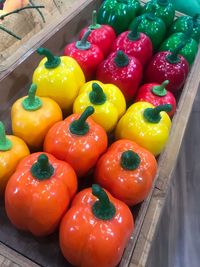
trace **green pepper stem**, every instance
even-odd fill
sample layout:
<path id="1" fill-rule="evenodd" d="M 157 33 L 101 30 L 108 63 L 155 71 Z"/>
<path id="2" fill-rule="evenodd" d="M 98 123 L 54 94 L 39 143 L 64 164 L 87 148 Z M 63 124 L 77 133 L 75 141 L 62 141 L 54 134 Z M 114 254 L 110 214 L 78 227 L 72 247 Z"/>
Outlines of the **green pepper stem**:
<path id="1" fill-rule="evenodd" d="M 94 203 L 92 207 L 92 211 L 95 217 L 102 220 L 110 220 L 114 217 L 116 213 L 116 209 L 115 207 L 110 201 L 107 194 L 106 193 L 99 185 L 95 184 L 93 184 L 92 187 L 92 194 L 98 198 L 98 200 Z"/>
<path id="2" fill-rule="evenodd" d="M 39 180 L 43 180 L 48 179 L 52 176 L 54 172 L 54 168 L 53 167 L 50 163 L 48 158 L 46 154 L 41 154 L 38 158 L 36 162 L 32 165 L 31 170 L 30 170 L 33 177 Z"/>
<path id="3" fill-rule="evenodd" d="M 92 83 L 92 90 L 89 94 L 89 98 L 91 103 L 95 105 L 100 105 L 104 104 L 106 100 L 106 96 L 102 88 L 99 84 L 95 83 Z"/>
<path id="4" fill-rule="evenodd" d="M 169 3 L 169 1 L 167 0 L 157 0 L 157 3 L 162 6 L 167 6 Z"/>
<path id="5" fill-rule="evenodd" d="M 93 10 L 92 17 L 92 23 L 89 27 L 90 30 L 93 30 L 101 28 L 101 25 L 97 23 L 97 11 L 95 10 Z"/>
<path id="6" fill-rule="evenodd" d="M 161 85 L 155 86 L 152 88 L 152 92 L 154 95 L 162 97 L 162 96 L 166 96 L 167 92 L 167 90 L 165 89 L 168 84 L 169 84 L 169 80 L 165 80 Z"/>
<path id="7" fill-rule="evenodd" d="M 4 124 L 0 121 L 0 151 L 6 151 L 11 150 L 12 147 L 12 143 L 6 136 Z"/>
<path id="8" fill-rule="evenodd" d="M 193 27 L 194 25 L 193 20 L 188 20 L 187 23 L 187 29 L 184 33 L 185 37 L 184 40 L 187 41 L 188 41 L 189 37 L 190 39 L 193 31 Z"/>
<path id="9" fill-rule="evenodd" d="M 154 108 L 146 108 L 144 111 L 143 115 L 146 120 L 151 123 L 159 123 L 161 119 L 161 117 L 160 112 L 164 111 L 166 112 L 170 112 L 172 109 L 172 105 L 170 104 L 166 104 L 164 105 L 160 105 Z"/>
<path id="10" fill-rule="evenodd" d="M 88 38 L 91 32 L 92 32 L 89 28 L 89 30 L 85 32 L 81 40 L 76 42 L 76 48 L 80 50 L 87 50 L 91 47 L 91 43 L 89 41 L 88 43 Z"/>
<path id="11" fill-rule="evenodd" d="M 40 109 L 42 105 L 42 102 L 40 98 L 36 96 L 37 85 L 36 84 L 32 84 L 30 88 L 28 93 L 28 97 L 23 100 L 22 103 L 23 108 L 28 111 L 34 111 Z"/>
<path id="12" fill-rule="evenodd" d="M 129 150 L 124 152 L 123 152 L 121 156 L 120 164 L 123 169 L 132 171 L 133 170 L 137 169 L 139 167 L 141 160 L 138 154 L 132 151 L 133 150 Z"/>
<path id="13" fill-rule="evenodd" d="M 129 60 L 128 56 L 122 51 L 120 49 L 117 53 L 115 59 L 114 57 L 114 61 L 118 68 L 119 67 L 124 67 L 128 65 L 129 64 Z"/>
<path id="14" fill-rule="evenodd" d="M 82 114 L 80 115 L 79 119 L 73 121 L 70 125 L 69 129 L 72 134 L 79 135 L 83 135 L 87 134 L 89 130 L 89 126 L 87 122 L 86 123 L 87 118 L 93 114 L 95 110 L 94 109 L 92 106 L 88 106 Z"/>
<path id="15" fill-rule="evenodd" d="M 128 39 L 133 41 L 141 39 L 140 38 L 140 33 L 138 32 L 138 28 L 142 20 L 142 17 L 141 16 L 137 18 L 136 21 L 136 22 L 132 28 L 128 35 Z"/>
<path id="16" fill-rule="evenodd" d="M 175 64 L 180 62 L 180 57 L 179 59 L 178 55 L 183 47 L 186 45 L 186 40 L 182 41 L 174 50 L 174 51 L 170 52 L 172 53 L 168 55 L 166 57 L 167 62 L 172 63 L 170 64 Z"/>
<path id="17" fill-rule="evenodd" d="M 57 67 L 61 64 L 61 60 L 60 57 L 55 56 L 46 48 L 41 48 L 43 47 L 37 49 L 37 53 L 40 55 L 44 55 L 47 59 L 47 61 L 45 63 L 45 67 L 48 69 L 52 69 Z"/>

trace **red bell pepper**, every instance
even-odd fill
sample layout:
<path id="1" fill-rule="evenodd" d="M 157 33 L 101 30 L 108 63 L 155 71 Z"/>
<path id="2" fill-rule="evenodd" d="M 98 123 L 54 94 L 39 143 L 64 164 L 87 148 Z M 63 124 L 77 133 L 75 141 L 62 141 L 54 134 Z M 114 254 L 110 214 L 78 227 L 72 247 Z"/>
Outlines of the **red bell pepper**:
<path id="1" fill-rule="evenodd" d="M 114 41 L 116 37 L 115 31 L 114 30 L 111 26 L 107 25 L 101 25 L 97 23 L 97 19 L 96 10 L 94 10 L 93 13 L 92 20 L 92 24 L 88 27 L 85 28 L 81 31 L 79 36 L 80 38 L 81 39 L 88 30 L 88 29 L 92 30 L 92 31 L 88 38 L 88 41 L 92 44 L 99 46 L 99 47 L 102 51 L 105 57 L 109 54 L 112 44 Z"/>
<path id="2" fill-rule="evenodd" d="M 112 46 L 112 52 L 120 50 L 124 51 L 127 55 L 133 56 L 137 58 L 141 63 L 143 65 L 145 65 L 151 59 L 153 50 L 152 43 L 150 39 L 146 34 L 139 32 L 138 31 L 138 27 L 141 21 L 141 17 L 140 17 L 134 26 L 131 31 L 127 31 L 120 34 L 114 42 Z"/>
<path id="3" fill-rule="evenodd" d="M 90 80 L 93 78 L 96 71 L 98 65 L 103 61 L 104 57 L 103 53 L 100 48 L 96 45 L 91 43 L 87 40 L 92 30 L 88 30 L 84 35 L 82 39 L 81 40 L 67 45 L 64 50 L 64 55 L 66 56 L 70 56 L 76 60 L 79 64 L 85 74 L 86 80 Z"/>
<path id="4" fill-rule="evenodd" d="M 185 43 L 181 43 L 173 52 L 168 51 L 160 52 L 155 55 L 154 56 L 149 64 L 148 64 L 145 75 L 145 82 L 152 82 L 161 83 L 165 80 L 169 80 L 169 84 L 166 87 L 166 89 L 174 93 L 175 93 L 181 89 L 187 77 L 189 71 L 189 67 L 188 63 L 184 57 L 180 55 L 179 56 L 179 51 L 184 47 Z"/>
<path id="5" fill-rule="evenodd" d="M 167 112 L 170 117 L 172 117 L 174 114 L 176 110 L 176 100 L 174 96 L 171 92 L 166 90 L 165 88 L 169 83 L 168 79 L 161 84 L 155 83 L 151 83 L 145 84 L 139 88 L 136 98 L 136 102 L 142 101 L 151 103 L 152 104 L 155 106 L 158 106 L 166 104 L 171 104 L 172 108 L 173 109 L 169 112 Z"/>
<path id="6" fill-rule="evenodd" d="M 99 66 L 97 70 L 97 76 L 96 74 L 97 79 L 104 83 L 110 83 L 114 84 L 120 88 L 125 97 L 127 101 L 131 100 L 134 96 L 137 90 L 142 78 L 142 71 L 143 69 L 141 64 L 138 59 L 134 57 L 126 55 L 123 51 L 120 50 L 110 54 L 107 59 L 102 62 Z"/>

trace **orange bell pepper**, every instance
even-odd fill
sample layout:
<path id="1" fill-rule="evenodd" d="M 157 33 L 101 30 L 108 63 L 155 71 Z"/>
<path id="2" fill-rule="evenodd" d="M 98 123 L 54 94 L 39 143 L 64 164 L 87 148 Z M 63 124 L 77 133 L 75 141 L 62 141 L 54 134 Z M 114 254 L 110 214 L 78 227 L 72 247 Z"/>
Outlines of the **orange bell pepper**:
<path id="1" fill-rule="evenodd" d="M 151 189 L 154 178 L 156 174 L 157 168 L 157 163 L 155 158 L 153 154 L 147 150 L 141 147 L 134 142 L 128 140 L 122 139 L 112 144 L 108 150 L 99 160 L 96 167 L 95 174 L 95 181 L 110 192 L 113 196 L 119 199 L 127 204 L 127 205 L 132 206 L 137 204 L 143 201 L 148 195 Z"/>
<path id="2" fill-rule="evenodd" d="M 85 175 L 96 163 L 101 154 L 106 150 L 108 141 L 107 136 L 105 131 L 100 125 L 96 124 L 93 120 L 88 117 L 94 113 L 94 109 L 91 105 L 85 109 L 85 111 L 81 114 L 83 115 L 73 114 L 65 119 L 64 121 L 56 123 L 55 125 L 51 127 L 45 138 L 44 145 L 44 151 L 50 153 L 59 159 L 68 162 L 74 169 L 79 177 Z"/>
<path id="3" fill-rule="evenodd" d="M 42 147 L 45 136 L 48 131 L 53 124 L 57 122 L 62 120 L 62 112 L 58 104 L 53 100 L 49 98 L 45 97 L 39 97 L 35 96 L 37 88 L 36 84 L 32 84 L 29 90 L 28 97 L 24 97 L 17 100 L 13 105 L 11 111 L 12 127 L 13 133 L 17 136 L 21 138 L 27 143 L 30 148 L 34 150 L 38 150 Z"/>
<path id="4" fill-rule="evenodd" d="M 5 204 L 6 212 L 11 222 L 20 230 L 29 231 L 36 236 L 43 236 L 51 234 L 57 227 L 62 217 L 66 211 L 72 198 L 74 197 L 77 189 L 77 180 L 75 172 L 70 165 L 65 162 L 60 161 L 53 157 L 52 155 L 39 152 L 40 153 L 35 153 L 27 157 L 19 163 L 17 169 L 8 182 L 5 193 Z"/>
<path id="5" fill-rule="evenodd" d="M 24 141 L 17 137 L 12 135 L 6 135 L 4 126 L 2 122 L 0 122 L 0 194 L 1 196 L 4 192 L 7 182 L 11 176 L 14 172 L 19 161 L 30 154 L 29 150 L 27 146 L 24 142 Z"/>
<path id="6" fill-rule="evenodd" d="M 84 190 L 77 194 L 73 201 L 72 205 L 70 209 L 63 218 L 61 222 L 59 235 L 61 251 L 66 259 L 74 266 L 89 267 L 115 267 L 119 263 L 125 247 L 130 237 L 134 227 L 134 223 L 132 215 L 127 205 L 119 200 L 113 197 L 107 192 L 97 185 L 93 185 L 92 187 Z"/>

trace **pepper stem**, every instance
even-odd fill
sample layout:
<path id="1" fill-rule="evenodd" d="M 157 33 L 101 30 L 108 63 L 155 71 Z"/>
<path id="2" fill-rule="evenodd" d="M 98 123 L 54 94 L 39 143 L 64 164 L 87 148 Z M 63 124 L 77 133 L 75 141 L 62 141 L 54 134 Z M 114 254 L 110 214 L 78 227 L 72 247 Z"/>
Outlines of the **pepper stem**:
<path id="1" fill-rule="evenodd" d="M 83 50 L 87 50 L 91 47 L 91 43 L 89 41 L 88 43 L 88 38 L 90 34 L 92 31 L 89 29 L 90 30 L 86 31 L 81 40 L 76 42 L 76 45 L 75 45 L 77 49 Z"/>
<path id="2" fill-rule="evenodd" d="M 37 49 L 37 53 L 40 55 L 44 55 L 47 59 L 47 61 L 45 63 L 45 67 L 48 69 L 52 69 L 57 67 L 61 64 L 61 60 L 60 57 L 55 56 L 46 48 L 41 48 L 43 47 Z"/>
<path id="3" fill-rule="evenodd" d="M 93 10 L 92 17 L 92 23 L 89 27 L 90 30 L 93 30 L 101 28 L 101 25 L 97 23 L 97 11 L 95 10 Z"/>
<path id="4" fill-rule="evenodd" d="M 138 32 L 138 28 L 142 20 L 141 16 L 140 18 L 139 16 L 136 20 L 136 22 L 132 28 L 128 35 L 128 39 L 133 41 L 135 40 L 139 40 L 140 38 L 140 33 Z"/>
<path id="5" fill-rule="evenodd" d="M 0 151 L 7 151 L 11 150 L 12 146 L 12 143 L 6 136 L 4 124 L 0 121 Z"/>
<path id="6" fill-rule="evenodd" d="M 89 94 L 89 98 L 91 103 L 95 105 L 99 105 L 104 104 L 106 100 L 106 96 L 102 88 L 99 84 L 95 83 L 93 83 L 92 86 L 92 90 Z"/>
<path id="7" fill-rule="evenodd" d="M 141 160 L 138 154 L 132 151 L 133 150 L 129 150 L 124 152 L 123 152 L 121 156 L 120 164 L 123 169 L 132 171 L 133 170 L 137 169 L 139 167 Z"/>
<path id="8" fill-rule="evenodd" d="M 40 109 L 42 105 L 42 102 L 40 98 L 36 96 L 35 96 L 37 88 L 37 85 L 36 84 L 32 84 L 30 88 L 28 93 L 28 97 L 23 100 L 22 103 L 23 108 L 28 111 L 34 111 Z"/>
<path id="9" fill-rule="evenodd" d="M 128 56 L 122 51 L 120 49 L 117 53 L 116 57 L 114 59 L 115 64 L 119 67 L 124 67 L 128 65 L 129 64 L 129 60 Z"/>
<path id="10" fill-rule="evenodd" d="M 170 112 L 172 109 L 172 105 L 170 104 L 163 104 L 165 105 L 160 105 L 154 108 L 146 108 L 144 111 L 143 115 L 146 120 L 151 123 L 159 123 L 161 119 L 161 117 L 160 112 L 164 111 L 166 112 Z"/>
<path id="11" fill-rule="evenodd" d="M 38 158 L 36 162 L 32 165 L 31 170 L 30 170 L 33 177 L 39 180 L 43 180 L 48 179 L 52 176 L 54 172 L 54 168 L 53 167 L 50 163 L 48 158 L 47 155 L 43 154 L 41 154 Z"/>
<path id="12" fill-rule="evenodd" d="M 98 198 L 98 200 L 94 203 L 92 207 L 92 211 L 95 217 L 102 220 L 110 220 L 114 217 L 116 213 L 116 209 L 115 207 L 110 201 L 107 194 L 106 193 L 99 185 L 95 184 L 93 184 L 92 187 L 92 194 Z"/>
<path id="13" fill-rule="evenodd" d="M 152 3 L 150 12 L 145 14 L 145 17 L 147 20 L 154 21 L 156 20 L 155 11 L 156 13 L 156 6 L 157 5 L 153 4 Z"/>
<path id="14" fill-rule="evenodd" d="M 71 123 L 69 128 L 71 133 L 77 135 L 83 135 L 87 134 L 89 130 L 89 126 L 87 122 L 86 123 L 87 118 L 93 114 L 95 110 L 94 109 L 92 106 L 88 106 L 85 110 L 81 115 L 79 118 L 80 119 L 75 120 Z"/>
<path id="15" fill-rule="evenodd" d="M 194 25 L 193 20 L 188 20 L 187 23 L 187 30 L 184 32 L 185 38 L 183 39 L 187 42 L 189 38 L 191 38 L 192 33 L 193 31 L 193 27 Z"/>
<path id="16" fill-rule="evenodd" d="M 167 92 L 168 91 L 164 88 L 169 84 L 169 80 L 165 80 L 161 85 L 155 86 L 152 88 L 152 92 L 154 95 L 162 97 L 162 96 L 166 96 Z"/>
<path id="17" fill-rule="evenodd" d="M 167 63 L 168 62 L 172 64 L 175 64 L 180 62 L 180 58 L 178 57 L 178 53 L 179 54 L 181 49 L 186 45 L 186 41 L 185 40 L 181 42 L 174 50 L 175 51 L 170 52 L 172 53 L 166 56 Z"/>
<path id="18" fill-rule="evenodd" d="M 167 0 L 157 0 L 157 3 L 162 6 L 167 6 L 169 3 L 169 1 Z"/>

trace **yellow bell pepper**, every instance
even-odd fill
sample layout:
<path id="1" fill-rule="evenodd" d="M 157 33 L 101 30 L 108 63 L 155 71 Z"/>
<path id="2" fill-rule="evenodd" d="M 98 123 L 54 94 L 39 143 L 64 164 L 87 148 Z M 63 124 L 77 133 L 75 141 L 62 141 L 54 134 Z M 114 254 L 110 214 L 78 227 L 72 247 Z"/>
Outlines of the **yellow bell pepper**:
<path id="1" fill-rule="evenodd" d="M 115 135 L 117 139 L 128 139 L 134 141 L 139 145 L 153 153 L 156 156 L 160 154 L 164 147 L 168 139 L 169 134 L 171 126 L 171 121 L 167 113 L 172 110 L 172 106 L 168 104 L 155 107 L 151 104 L 146 102 L 137 102 L 130 107 L 125 114 L 120 120 L 116 128 Z"/>
<path id="2" fill-rule="evenodd" d="M 125 99 L 122 93 L 119 88 L 112 84 L 103 84 L 102 82 L 94 80 L 86 83 L 81 88 L 79 94 L 74 103 L 73 108 L 73 113 L 81 113 L 89 106 L 93 106 L 95 110 L 91 117 L 94 121 L 100 125 L 108 132 L 112 131 L 116 126 L 118 121 L 125 112 L 126 110 L 126 104 Z"/>
<path id="3" fill-rule="evenodd" d="M 29 155 L 30 153 L 28 148 L 24 141 L 17 137 L 12 135 L 6 135 L 4 126 L 2 122 L 0 122 L 0 195 L 2 195 L 3 194 L 7 183 L 12 174 L 15 172 L 16 167 L 20 160 Z"/>
<path id="4" fill-rule="evenodd" d="M 85 77 L 82 70 L 77 62 L 73 58 L 65 56 L 61 57 L 57 57 L 53 55 L 48 49 L 44 48 L 40 48 L 36 51 L 41 55 L 43 55 L 47 58 L 42 59 L 39 65 L 34 72 L 33 77 L 33 81 L 37 86 L 37 90 L 36 95 L 40 96 L 49 97 L 56 101 L 62 109 L 64 113 L 70 113 L 72 109 L 73 103 L 77 95 L 78 95 L 79 89 L 85 82 Z"/>
<path id="5" fill-rule="evenodd" d="M 36 84 L 32 84 L 29 90 L 28 96 L 23 97 L 17 100 L 13 105 L 11 111 L 12 128 L 14 135 L 18 136 L 24 140 L 32 150 L 37 150 L 41 148 L 46 134 L 53 124 L 57 122 L 62 120 L 62 112 L 58 104 L 53 100 L 49 98 L 43 97 L 39 97 L 35 96 L 37 88 Z"/>

